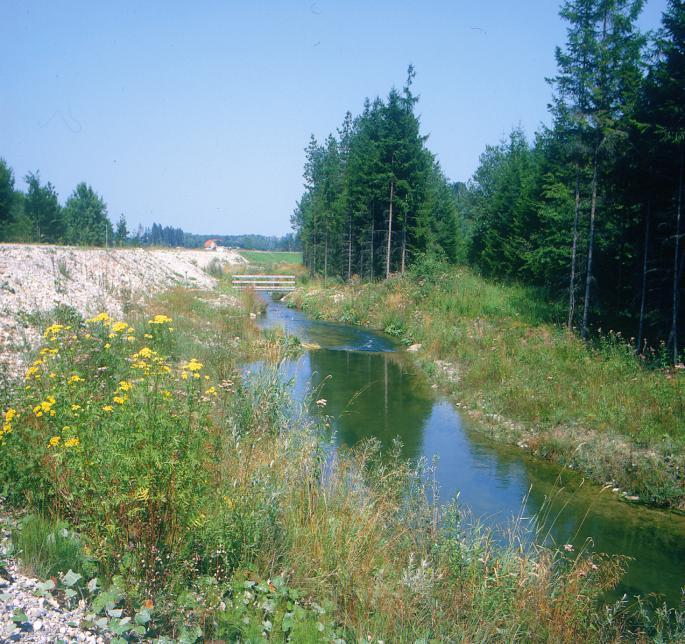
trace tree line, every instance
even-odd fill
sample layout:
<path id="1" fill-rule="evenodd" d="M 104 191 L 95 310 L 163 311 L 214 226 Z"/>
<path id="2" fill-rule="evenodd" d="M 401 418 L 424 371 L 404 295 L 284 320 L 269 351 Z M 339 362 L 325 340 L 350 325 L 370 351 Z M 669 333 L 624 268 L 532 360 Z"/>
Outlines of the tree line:
<path id="1" fill-rule="evenodd" d="M 85 183 L 79 183 L 62 206 L 54 186 L 50 182 L 42 183 L 39 172 L 33 172 L 26 175 L 25 180 L 27 188 L 25 192 L 17 189 L 13 169 L 0 157 L 0 242 L 47 243 L 92 246 L 153 246 L 199 248 L 209 239 L 218 239 L 223 245 L 258 250 L 298 250 L 298 242 L 292 233 L 282 237 L 258 235 L 200 235 L 187 232 L 181 228 L 155 223 L 145 227 L 141 225 L 134 231 L 129 230 L 125 216 L 121 214 L 114 226 L 110 220 L 105 200 Z"/>
<path id="2" fill-rule="evenodd" d="M 392 89 L 386 99 L 366 100 L 361 114 L 354 118 L 348 111 L 336 136 L 330 135 L 320 144 L 313 135 L 307 148 L 304 172 L 305 190 L 290 220 L 302 244 L 304 262 L 313 273 L 350 279 L 354 275 L 371 278 L 386 277 L 393 271 L 403 272 L 419 253 L 440 253 L 453 262 L 461 257 L 462 248 L 458 214 L 450 186 L 437 161 L 425 145 L 427 137 L 420 133 L 420 123 L 414 109 L 419 99 L 411 91 L 415 70 L 410 66 L 406 83 L 402 91 Z"/>
<path id="3" fill-rule="evenodd" d="M 685 1 L 669 0 L 658 32 L 641 34 L 636 25 L 644 0 L 565 0 L 559 14 L 567 25 L 567 41 L 556 50 L 557 73 L 549 81 L 553 89 L 550 125 L 537 131 L 531 142 L 518 127 L 501 143 L 486 147 L 476 171 L 468 182 L 448 184 L 426 147 L 413 111 L 416 99 L 410 91 L 413 69 L 402 95 L 392 90 L 386 101 L 366 102 L 362 115 L 353 120 L 349 114 L 337 136 L 320 145 L 312 138 L 305 157 L 305 191 L 291 220 L 301 236 L 309 269 L 325 275 L 379 277 L 403 270 L 426 251 L 438 252 L 452 261 L 468 263 L 486 275 L 538 284 L 567 304 L 566 324 L 586 337 L 601 327 L 623 329 L 633 337 L 637 351 L 643 351 L 647 343 L 664 342 L 676 363 L 685 333 L 680 313 L 685 261 L 682 214 L 685 155 Z"/>
<path id="4" fill-rule="evenodd" d="M 121 235 L 126 236 L 125 220 L 120 220 L 115 233 L 104 200 L 86 182 L 79 183 L 63 205 L 60 204 L 57 192 L 50 182 L 42 183 L 39 172 L 30 172 L 25 178 L 27 189 L 23 192 L 15 188 L 14 173 L 5 160 L 0 158 L 0 241 L 59 243 L 100 246 L 121 241 Z"/>

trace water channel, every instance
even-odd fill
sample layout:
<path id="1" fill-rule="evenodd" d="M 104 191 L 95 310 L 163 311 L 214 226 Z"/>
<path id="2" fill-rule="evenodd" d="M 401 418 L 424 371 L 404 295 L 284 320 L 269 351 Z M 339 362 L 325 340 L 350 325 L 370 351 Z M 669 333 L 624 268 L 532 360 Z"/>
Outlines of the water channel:
<path id="1" fill-rule="evenodd" d="M 685 517 L 620 501 L 612 492 L 583 482 L 576 474 L 530 457 L 520 450 L 496 444 L 482 432 L 470 428 L 450 402 L 438 394 L 408 356 L 389 337 L 357 327 L 313 320 L 281 303 L 269 300 L 265 314 L 258 321 L 262 328 L 281 326 L 286 332 L 322 348 L 307 350 L 301 358 L 283 363 L 283 375 L 291 382 L 293 396 L 302 401 L 311 387 L 317 387 L 317 397 L 327 399 L 324 413 L 332 417 L 337 444 L 353 445 L 366 438 L 375 437 L 387 448 L 399 437 L 406 458 L 438 458 L 437 477 L 443 502 L 459 494 L 459 504 L 468 508 L 473 516 L 494 527 L 510 525 L 515 517 L 523 517 L 523 523 L 558 545 L 572 544 L 576 550 L 591 545 L 598 552 L 630 556 L 627 572 L 615 595 L 657 593 L 672 606 L 680 604 L 685 577 Z"/>

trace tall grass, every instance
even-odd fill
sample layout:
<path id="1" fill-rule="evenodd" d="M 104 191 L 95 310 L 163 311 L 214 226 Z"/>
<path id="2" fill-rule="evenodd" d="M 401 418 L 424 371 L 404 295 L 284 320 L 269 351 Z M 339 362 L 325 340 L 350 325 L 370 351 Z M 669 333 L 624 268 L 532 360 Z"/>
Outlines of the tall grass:
<path id="1" fill-rule="evenodd" d="M 620 561 L 521 546 L 516 540 L 502 547 L 487 530 L 466 526 L 456 507 L 442 508 L 434 503 L 428 467 L 381 456 L 379 445 L 372 441 L 352 450 L 331 451 L 322 428 L 296 406 L 275 367 L 290 348 L 277 337 L 262 339 L 251 326 L 246 310 L 216 306 L 216 296 L 176 289 L 155 303 L 155 313 L 124 323 L 102 315 L 84 322 L 46 327 L 44 346 L 6 413 L 0 455 L 0 486 L 11 482 L 9 501 L 50 518 L 27 524 L 16 539 L 30 561 L 64 519 L 79 533 L 105 587 L 111 587 L 101 605 L 118 605 L 130 614 L 144 605 L 146 636 L 241 641 L 617 641 L 662 632 L 672 637 L 682 635 L 673 612 L 660 612 L 650 624 L 621 606 L 599 610 L 598 599 L 620 577 Z M 273 363 L 247 378 L 238 367 L 255 352 Z M 70 557 L 58 555 L 58 565 L 63 569 Z M 36 573 L 48 575 L 52 568 L 36 568 Z"/>
<path id="2" fill-rule="evenodd" d="M 497 284 L 481 278 L 464 268 L 433 267 L 428 275 L 421 271 L 381 283 L 348 286 L 322 290 L 317 284 L 291 296 L 293 304 L 317 316 L 379 328 L 399 337 L 407 344 L 421 343 L 420 361 L 470 412 L 472 417 L 511 442 L 526 444 L 531 450 L 550 459 L 577 467 L 600 483 L 612 482 L 647 501 L 665 505 L 682 506 L 685 500 L 685 484 L 680 474 L 685 466 L 685 374 L 680 370 L 647 368 L 620 334 L 607 333 L 591 346 L 561 326 L 562 311 L 540 293 L 522 286 Z M 449 361 L 448 369 L 443 365 L 435 360 Z"/>

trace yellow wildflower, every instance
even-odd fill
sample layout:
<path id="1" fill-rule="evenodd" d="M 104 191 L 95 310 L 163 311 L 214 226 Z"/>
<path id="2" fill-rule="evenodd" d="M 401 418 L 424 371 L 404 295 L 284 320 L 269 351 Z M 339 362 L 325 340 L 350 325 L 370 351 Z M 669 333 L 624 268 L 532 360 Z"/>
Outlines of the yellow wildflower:
<path id="1" fill-rule="evenodd" d="M 183 380 L 187 380 L 188 378 L 188 373 L 185 371 L 183 371 L 181 375 L 181 377 Z"/>
<path id="2" fill-rule="evenodd" d="M 73 411 L 77 411 L 81 409 L 81 407 L 79 404 L 75 404 L 75 403 L 71 405 L 71 410 Z"/>
<path id="3" fill-rule="evenodd" d="M 122 405 L 126 402 L 127 398 L 127 396 L 114 396 L 113 398 L 113 402 Z"/>
<path id="4" fill-rule="evenodd" d="M 171 399 L 172 397 L 172 395 L 170 391 L 166 390 L 162 390 L 162 396 L 166 399 Z"/>
<path id="5" fill-rule="evenodd" d="M 144 338 L 148 339 L 152 339 L 154 337 L 151 334 L 147 333 L 145 333 L 144 336 Z"/>
<path id="6" fill-rule="evenodd" d="M 74 374 L 68 379 L 68 383 L 71 384 L 83 381 L 83 378 L 76 374 Z"/>
<path id="7" fill-rule="evenodd" d="M 80 442 L 79 438 L 75 437 L 74 437 L 67 439 L 64 443 L 65 448 L 69 448 L 79 446 Z"/>
<path id="8" fill-rule="evenodd" d="M 58 445 L 61 439 L 61 437 L 59 436 L 53 436 L 49 441 L 49 446 L 54 447 Z"/>
<path id="9" fill-rule="evenodd" d="M 127 323 L 120 321 L 118 321 L 112 325 L 111 330 L 114 333 L 120 333 L 125 331 L 129 328 Z"/>
<path id="10" fill-rule="evenodd" d="M 160 325 L 164 324 L 168 324 L 172 322 L 172 319 L 166 315 L 158 314 L 148 321 L 149 324 Z"/>
<path id="11" fill-rule="evenodd" d="M 106 312 L 102 312 L 96 316 L 85 321 L 87 322 L 85 323 L 92 324 L 100 322 L 108 326 L 111 322 L 111 318 Z"/>
<path id="12" fill-rule="evenodd" d="M 212 395 L 216 396 L 217 395 L 217 391 L 215 387 L 213 386 L 212 386 L 205 391 L 205 395 Z"/>
<path id="13" fill-rule="evenodd" d="M 132 385 L 129 381 L 123 380 L 119 382 L 119 389 L 123 391 L 130 391 L 132 387 Z"/>
<path id="14" fill-rule="evenodd" d="M 198 361 L 197 359 L 193 358 L 182 368 L 187 369 L 193 372 L 195 372 L 199 371 L 203 368 L 203 364 Z"/>
<path id="15" fill-rule="evenodd" d="M 105 349 L 107 349 L 111 348 L 111 344 L 110 343 L 106 343 L 104 346 Z"/>
<path id="16" fill-rule="evenodd" d="M 113 410 L 113 409 L 112 405 L 104 405 L 102 408 L 102 410 L 108 412 L 112 412 Z"/>
<path id="17" fill-rule="evenodd" d="M 8 408 L 5 413 L 4 415 L 4 419 L 6 423 L 10 423 L 14 419 L 17 414 L 16 410 L 13 408 Z"/>
<path id="18" fill-rule="evenodd" d="M 148 347 L 144 347 L 139 350 L 135 357 L 149 358 L 152 357 L 155 353 L 153 350 Z"/>
<path id="19" fill-rule="evenodd" d="M 58 324 L 53 324 L 46 328 L 44 335 L 45 338 L 48 338 L 48 336 L 54 336 L 50 338 L 51 340 L 60 332 L 66 328 L 62 325 Z"/>

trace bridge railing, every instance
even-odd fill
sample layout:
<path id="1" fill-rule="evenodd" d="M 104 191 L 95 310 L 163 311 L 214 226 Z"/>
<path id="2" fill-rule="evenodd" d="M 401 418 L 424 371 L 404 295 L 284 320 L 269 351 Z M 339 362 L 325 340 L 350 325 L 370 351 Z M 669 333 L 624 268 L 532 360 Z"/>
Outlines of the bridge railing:
<path id="1" fill-rule="evenodd" d="M 232 279 L 232 283 L 234 287 L 241 290 L 252 289 L 256 291 L 277 291 L 282 292 L 295 290 L 296 276 L 292 275 L 234 275 Z"/>

